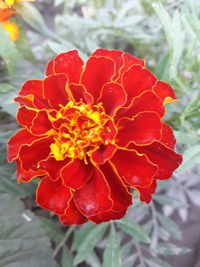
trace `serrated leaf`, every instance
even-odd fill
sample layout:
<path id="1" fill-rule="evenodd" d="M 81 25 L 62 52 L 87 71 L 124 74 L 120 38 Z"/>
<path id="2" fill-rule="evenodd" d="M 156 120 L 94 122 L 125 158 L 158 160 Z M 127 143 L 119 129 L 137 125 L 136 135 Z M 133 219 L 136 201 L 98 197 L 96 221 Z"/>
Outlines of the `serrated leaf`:
<path id="1" fill-rule="evenodd" d="M 17 59 L 19 56 L 15 43 L 12 41 L 11 40 L 8 32 L 4 29 L 2 25 L 0 23 L 0 34 L 1 38 L 0 47 L 0 57 L 2 57 L 6 64 L 8 69 L 8 71 L 11 77 L 13 77 L 15 71 L 16 63 Z"/>
<path id="2" fill-rule="evenodd" d="M 157 249 L 158 249 L 158 253 L 160 254 L 167 255 L 176 255 L 185 254 L 191 252 L 191 249 L 190 248 L 182 247 L 176 245 L 171 243 L 159 243 L 159 245 Z"/>
<path id="3" fill-rule="evenodd" d="M 126 220 L 128 219 L 124 219 L 122 220 L 116 221 L 121 229 L 127 233 L 131 235 L 137 240 L 140 242 L 149 243 L 150 243 L 150 239 L 148 235 L 143 228 L 143 227 L 132 221 Z"/>
<path id="4" fill-rule="evenodd" d="M 57 242 L 59 242 L 63 236 L 63 232 L 60 227 L 60 225 L 61 224 L 57 223 L 51 219 L 41 216 L 38 216 L 39 221 L 40 220 L 47 235 L 50 239 L 51 240 Z"/>
<path id="5" fill-rule="evenodd" d="M 175 238 L 180 240 L 182 238 L 182 234 L 177 224 L 169 218 L 165 216 L 164 216 L 158 212 L 156 213 L 159 220 L 162 226 Z"/>
<path id="6" fill-rule="evenodd" d="M 113 223 L 112 222 L 109 236 L 108 243 L 104 251 L 103 260 L 103 267 L 120 267 L 121 265 L 120 249 L 120 245 L 115 231 Z"/>
<path id="7" fill-rule="evenodd" d="M 70 251 L 66 245 L 64 245 L 62 249 L 62 254 L 61 263 L 62 267 L 72 267 L 73 265 L 73 257 Z"/>
<path id="8" fill-rule="evenodd" d="M 189 170 L 195 166 L 195 165 L 200 163 L 200 145 L 196 145 L 189 148 L 184 152 L 183 157 L 183 162 L 181 166 L 179 167 L 178 172 L 179 173 L 181 174 Z"/>
<path id="9" fill-rule="evenodd" d="M 107 223 L 103 223 L 99 225 L 95 225 L 95 228 L 88 232 L 87 236 L 84 239 L 80 244 L 77 251 L 77 254 L 74 259 L 74 263 L 75 265 L 78 264 L 86 259 L 88 255 L 96 245 L 102 237 L 108 225 Z"/>
<path id="10" fill-rule="evenodd" d="M 3 109 L 3 111 L 4 111 L 11 115 L 12 116 L 16 117 L 16 115 L 18 107 L 17 102 L 16 104 L 13 100 L 14 97 L 16 97 L 16 93 L 12 92 L 8 92 L 10 93 L 1 94 L 0 97 L 0 105 Z"/>
<path id="11" fill-rule="evenodd" d="M 95 228 L 96 225 L 90 222 L 89 222 L 85 224 L 79 228 L 79 229 L 74 232 L 74 236 L 72 246 L 72 250 L 78 250 L 79 245 L 82 243 L 91 230 Z"/>
<path id="12" fill-rule="evenodd" d="M 27 24 L 37 32 L 44 36 L 49 37 L 53 39 L 57 39 L 55 34 L 52 33 L 54 32 L 51 32 L 49 28 L 48 29 L 43 18 L 39 11 L 31 4 L 26 2 L 22 2 L 16 9 L 17 11 Z"/>
<path id="13" fill-rule="evenodd" d="M 10 84 L 6 83 L 0 83 L 0 93 L 6 93 L 10 91 L 14 91 L 15 89 L 15 87 Z"/>
<path id="14" fill-rule="evenodd" d="M 9 266 L 18 266 L 22 267 L 31 266 L 56 267 L 58 266 L 52 257 L 52 253 L 49 240 L 46 236 L 45 232 L 40 223 L 37 217 L 32 213 L 24 209 L 22 202 L 16 198 L 11 195 L 7 194 L 0 195 L 0 266 L 4 267 Z"/>
<path id="15" fill-rule="evenodd" d="M 145 260 L 148 266 L 153 267 L 172 267 L 170 264 L 160 259 L 156 258 L 145 258 Z"/>

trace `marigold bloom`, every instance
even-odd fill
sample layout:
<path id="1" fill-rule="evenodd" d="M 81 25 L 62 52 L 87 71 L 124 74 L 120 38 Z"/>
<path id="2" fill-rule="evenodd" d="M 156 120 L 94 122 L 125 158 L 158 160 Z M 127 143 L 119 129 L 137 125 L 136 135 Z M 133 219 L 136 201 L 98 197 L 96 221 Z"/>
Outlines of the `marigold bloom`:
<path id="1" fill-rule="evenodd" d="M 144 61 L 120 51 L 97 49 L 89 58 L 85 65 L 76 50 L 58 55 L 48 63 L 45 80 L 29 80 L 24 84 L 15 101 L 21 104 L 16 118 L 23 128 L 10 139 L 8 145 L 8 162 L 16 161 L 18 182 L 28 182 L 36 177 L 40 177 L 40 183 L 37 190 L 37 202 L 40 206 L 57 214 L 63 224 L 82 224 L 90 220 L 96 223 L 122 218 L 126 213 L 127 209 L 132 203 L 132 187 L 138 191 L 141 200 L 149 204 L 156 189 L 156 181 L 170 178 L 173 172 L 181 163 L 182 157 L 174 151 L 175 139 L 171 128 L 162 122 L 165 111 L 164 103 L 178 101 L 171 86 L 158 80 L 145 66 Z"/>
<path id="2" fill-rule="evenodd" d="M 12 41 L 16 41 L 18 39 L 19 35 L 19 30 L 18 26 L 13 22 L 8 20 L 3 22 L 2 23 L 2 24 L 5 30 L 8 31 L 9 35 L 10 33 L 10 37 Z"/>

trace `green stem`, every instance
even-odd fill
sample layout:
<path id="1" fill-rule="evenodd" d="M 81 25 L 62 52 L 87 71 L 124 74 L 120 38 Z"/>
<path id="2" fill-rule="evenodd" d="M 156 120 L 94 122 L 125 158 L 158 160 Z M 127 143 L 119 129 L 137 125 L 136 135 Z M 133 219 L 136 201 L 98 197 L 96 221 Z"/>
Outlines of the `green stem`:
<path id="1" fill-rule="evenodd" d="M 71 234 L 75 229 L 76 226 L 70 226 L 68 230 L 66 232 L 64 236 L 60 241 L 56 247 L 53 253 L 53 257 L 57 257 L 56 256 L 61 248 L 62 248 L 65 243 Z"/>
<path id="2" fill-rule="evenodd" d="M 145 262 L 143 258 L 142 252 L 140 246 L 137 242 L 135 242 L 135 246 L 138 253 L 138 256 L 142 267 L 145 267 L 146 266 Z"/>

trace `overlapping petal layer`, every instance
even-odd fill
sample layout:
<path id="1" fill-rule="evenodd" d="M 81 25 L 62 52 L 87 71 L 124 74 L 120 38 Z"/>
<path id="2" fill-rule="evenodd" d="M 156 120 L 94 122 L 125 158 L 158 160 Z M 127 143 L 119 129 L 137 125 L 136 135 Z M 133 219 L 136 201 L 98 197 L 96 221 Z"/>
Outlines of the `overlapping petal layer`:
<path id="1" fill-rule="evenodd" d="M 156 181 L 170 178 L 173 172 L 180 164 L 182 160 L 181 156 L 174 151 L 175 139 L 171 128 L 162 122 L 165 111 L 164 104 L 177 100 L 172 87 L 165 83 L 158 80 L 145 66 L 144 61 L 121 51 L 98 49 L 89 57 L 88 61 L 84 63 L 76 50 L 58 55 L 48 63 L 45 80 L 32 80 L 25 83 L 15 100 L 20 106 L 16 119 L 23 128 L 8 141 L 8 161 L 17 161 L 17 168 L 18 182 L 28 182 L 36 177 L 40 179 L 36 197 L 38 205 L 59 215 L 61 223 L 66 225 L 75 224 L 83 224 L 89 220 L 97 223 L 122 218 L 126 213 L 128 208 L 132 203 L 132 189 L 137 190 L 141 201 L 149 203 L 156 188 Z"/>

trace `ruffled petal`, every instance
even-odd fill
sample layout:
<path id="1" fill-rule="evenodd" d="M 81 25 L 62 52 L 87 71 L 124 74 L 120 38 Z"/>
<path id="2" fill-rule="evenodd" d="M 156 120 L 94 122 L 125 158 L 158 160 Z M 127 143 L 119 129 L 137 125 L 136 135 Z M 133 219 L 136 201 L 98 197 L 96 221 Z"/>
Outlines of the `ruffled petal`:
<path id="1" fill-rule="evenodd" d="M 60 218 L 60 222 L 65 225 L 74 225 L 72 224 L 80 225 L 86 223 L 88 220 L 77 208 L 75 204 L 73 199 L 72 198 L 67 209 L 66 210 L 64 215 L 60 215 L 59 218 Z"/>
<path id="2" fill-rule="evenodd" d="M 11 162 L 15 160 L 18 156 L 19 151 L 22 145 L 27 144 L 27 145 L 32 143 L 36 138 L 35 136 L 30 133 L 25 129 L 22 129 L 10 138 L 8 142 L 8 162 Z"/>
<path id="3" fill-rule="evenodd" d="M 158 179 L 163 180 L 167 179 L 171 177 L 174 170 L 178 168 L 182 161 L 182 156 L 178 154 L 173 150 L 169 148 L 160 142 L 156 141 L 151 144 L 147 146 L 136 146 L 132 144 L 128 147 L 135 149 L 140 153 L 144 153 L 148 157 L 150 161 L 157 165 L 159 169 L 155 177 Z"/>
<path id="4" fill-rule="evenodd" d="M 161 123 L 160 119 L 156 113 L 152 112 L 144 112 L 137 115 L 137 116 L 132 119 L 128 118 L 124 118 L 120 119 L 117 126 L 118 130 L 118 133 L 116 137 L 117 144 L 120 146 L 126 146 L 130 143 L 133 142 L 136 144 L 141 145 L 148 144 L 152 142 L 161 138 Z"/>
<path id="5" fill-rule="evenodd" d="M 158 95 L 165 105 L 165 103 L 175 102 L 178 101 L 178 100 L 175 95 L 175 93 L 172 87 L 168 84 L 164 82 L 160 81 L 159 80 L 153 88 L 153 91 Z"/>
<path id="6" fill-rule="evenodd" d="M 144 188 L 139 187 L 135 187 L 137 190 L 139 194 L 140 200 L 146 203 L 147 204 L 149 204 L 151 202 L 152 198 L 152 194 L 154 194 L 156 190 L 157 185 L 156 180 L 153 180 L 152 184 Z"/>
<path id="7" fill-rule="evenodd" d="M 107 114 L 111 116 L 113 116 L 117 110 L 118 109 L 127 102 L 127 95 L 125 91 L 121 85 L 116 83 L 111 82 L 113 83 L 111 83 L 106 83 L 102 89 L 100 97 L 98 100 L 98 102 L 102 102 L 106 113 Z"/>
<path id="8" fill-rule="evenodd" d="M 6 9 L 1 9 L 0 12 L 0 22 L 6 21 L 8 19 L 12 16 L 16 14 L 16 11 L 10 8 L 4 8 Z"/>
<path id="9" fill-rule="evenodd" d="M 20 150 L 19 155 L 19 159 L 20 159 L 22 163 L 22 167 L 27 171 L 31 169 L 36 171 L 39 161 L 46 159 L 49 155 L 51 151 L 50 148 L 51 143 L 55 142 L 54 141 L 52 136 L 49 137 L 41 139 L 40 139 L 29 145 L 23 145 Z"/>
<path id="10" fill-rule="evenodd" d="M 176 145 L 176 140 L 171 127 L 163 123 L 162 124 L 162 137 L 160 141 L 160 142 L 164 144 L 168 147 L 174 149 L 175 143 Z"/>
<path id="11" fill-rule="evenodd" d="M 136 65 L 132 67 L 127 71 L 125 72 L 122 78 L 122 84 L 124 88 L 127 93 L 127 101 L 126 106 L 127 106 L 132 102 L 133 98 L 137 96 L 143 92 L 147 90 L 151 90 L 154 85 L 156 84 L 157 80 L 156 78 L 150 71 L 139 65 Z"/>
<path id="12" fill-rule="evenodd" d="M 74 102 L 85 102 L 87 104 L 92 104 L 93 102 L 93 97 L 88 93 L 86 89 L 83 85 L 75 84 L 71 83 L 73 84 L 69 84 L 69 88 L 74 100 L 76 101 Z"/>
<path id="13" fill-rule="evenodd" d="M 49 156 L 47 159 L 40 161 L 40 163 L 39 164 L 41 169 L 45 170 L 48 174 L 49 178 L 53 181 L 56 181 L 61 175 L 61 171 L 63 167 L 69 163 L 70 159 L 68 159 L 61 161 L 57 161 L 53 156 Z"/>
<path id="14" fill-rule="evenodd" d="M 111 81 L 112 77 L 114 74 L 114 62 L 110 59 L 103 57 L 90 57 L 87 62 L 83 73 L 81 79 L 81 84 L 83 84 L 90 94 L 94 97 L 94 102 L 100 96 L 100 92 L 104 84 Z"/>
<path id="15" fill-rule="evenodd" d="M 116 73 L 114 77 L 113 76 L 113 80 L 117 80 L 118 79 L 120 80 L 122 74 L 127 70 L 133 65 L 135 65 L 135 64 L 144 66 L 144 61 L 133 56 L 127 53 L 117 50 L 108 50 L 100 48 L 101 49 L 97 49 L 91 56 L 103 56 L 109 58 L 113 60 L 115 64 L 115 71 Z"/>
<path id="16" fill-rule="evenodd" d="M 123 107 L 119 110 L 118 111 L 116 115 L 117 118 L 123 117 L 127 117 L 131 118 L 139 113 L 146 111 L 150 111 L 155 112 L 162 118 L 163 117 L 165 113 L 165 109 L 163 104 L 161 100 L 154 92 L 150 91 L 146 91 L 142 93 L 137 97 L 135 97 L 133 101 L 129 107 Z"/>
<path id="17" fill-rule="evenodd" d="M 149 161 L 146 155 L 139 154 L 134 150 L 118 150 L 110 161 L 115 165 L 112 166 L 114 166 L 119 176 L 123 178 L 127 184 L 128 183 L 131 186 L 135 187 L 136 186 L 142 187 L 146 187 L 152 183 L 153 177 L 157 172 L 158 171 L 158 167 Z"/>
<path id="18" fill-rule="evenodd" d="M 103 174 L 99 169 L 95 168 L 92 176 L 90 180 L 86 183 L 84 187 L 74 193 L 74 199 L 78 209 L 80 209 L 81 213 L 87 217 L 94 216 L 99 213 L 104 212 L 111 209 L 113 205 L 113 203 L 110 197 L 110 189 Z"/>
<path id="19" fill-rule="evenodd" d="M 109 185 L 111 191 L 110 195 L 113 202 L 113 208 L 112 206 L 113 211 L 118 212 L 122 210 L 127 209 L 132 203 L 132 195 L 130 191 L 130 187 L 125 186 L 125 185 L 122 180 L 116 173 L 113 169 L 113 168 L 107 161 L 107 163 L 101 166 L 101 169 L 104 174 L 105 178 Z"/>
<path id="20" fill-rule="evenodd" d="M 65 74 L 55 74 L 57 75 L 53 75 L 46 77 L 43 84 L 44 88 L 44 95 L 46 99 L 47 99 L 52 108 L 59 110 L 61 107 L 61 105 L 64 106 L 68 103 L 69 100 L 66 88 L 67 80 L 67 78 Z"/>
<path id="21" fill-rule="evenodd" d="M 22 167 L 21 163 L 18 159 L 17 164 L 17 175 L 18 183 L 24 182 L 26 183 L 30 181 L 34 178 L 36 177 L 40 177 L 46 174 L 47 173 L 43 170 L 29 171 L 25 171 Z"/>
<path id="22" fill-rule="evenodd" d="M 40 111 L 39 111 L 33 120 L 32 125 L 30 129 L 30 130 L 33 134 L 40 135 L 44 134 L 50 130 L 52 129 L 52 125 L 48 117 L 48 115 L 46 111 L 42 110 Z"/>
<path id="23" fill-rule="evenodd" d="M 66 74 L 68 78 L 70 83 L 79 83 L 81 72 L 82 74 L 82 69 L 84 64 L 83 60 L 79 57 L 78 50 L 74 50 L 64 53 L 61 54 L 55 57 L 53 61 L 53 68 L 56 74 L 57 73 L 64 73 Z"/>
<path id="24" fill-rule="evenodd" d="M 112 220 L 118 220 L 122 218 L 126 215 L 127 209 L 123 210 L 118 212 L 116 212 L 112 210 L 102 213 L 96 215 L 88 218 L 90 219 L 90 220 L 97 224 L 104 222 L 106 222 Z"/>
<path id="25" fill-rule="evenodd" d="M 97 164 L 103 164 L 109 159 L 112 157 L 116 150 L 116 146 L 112 144 L 107 144 L 109 145 L 102 145 L 98 148 L 91 154 L 91 158 L 94 163 Z"/>
<path id="26" fill-rule="evenodd" d="M 23 106 L 18 109 L 17 116 L 17 120 L 20 125 L 24 127 L 30 128 L 32 124 L 32 122 L 37 113 L 33 110 L 27 109 L 27 108 Z"/>
<path id="27" fill-rule="evenodd" d="M 60 215 L 64 214 L 69 205 L 69 201 L 70 201 L 72 197 L 72 193 L 71 190 L 63 185 L 61 179 L 58 180 L 54 182 L 50 180 L 48 176 L 45 176 L 45 177 L 41 179 L 40 183 L 37 189 L 36 196 L 36 200 L 37 204 L 43 208 L 53 212 L 56 214 Z"/>
<path id="28" fill-rule="evenodd" d="M 54 66 L 53 59 L 49 61 L 46 68 L 46 76 L 53 75 L 51 74 L 56 74 L 54 70 Z"/>
<path id="29" fill-rule="evenodd" d="M 85 163 L 83 160 L 75 159 L 73 161 L 68 163 L 62 170 L 61 175 L 63 182 L 64 185 L 72 188 L 75 190 L 77 190 L 83 187 L 85 184 L 91 177 L 93 173 L 93 167 L 90 163 L 86 164 Z"/>
<path id="30" fill-rule="evenodd" d="M 19 97 L 14 100 L 20 103 L 20 104 L 24 104 L 31 107 L 35 107 L 39 109 L 46 108 L 48 109 L 50 107 L 47 101 L 47 100 L 44 99 L 43 94 L 43 81 L 41 80 L 30 80 L 26 82 L 25 82 L 21 89 L 19 93 Z"/>

